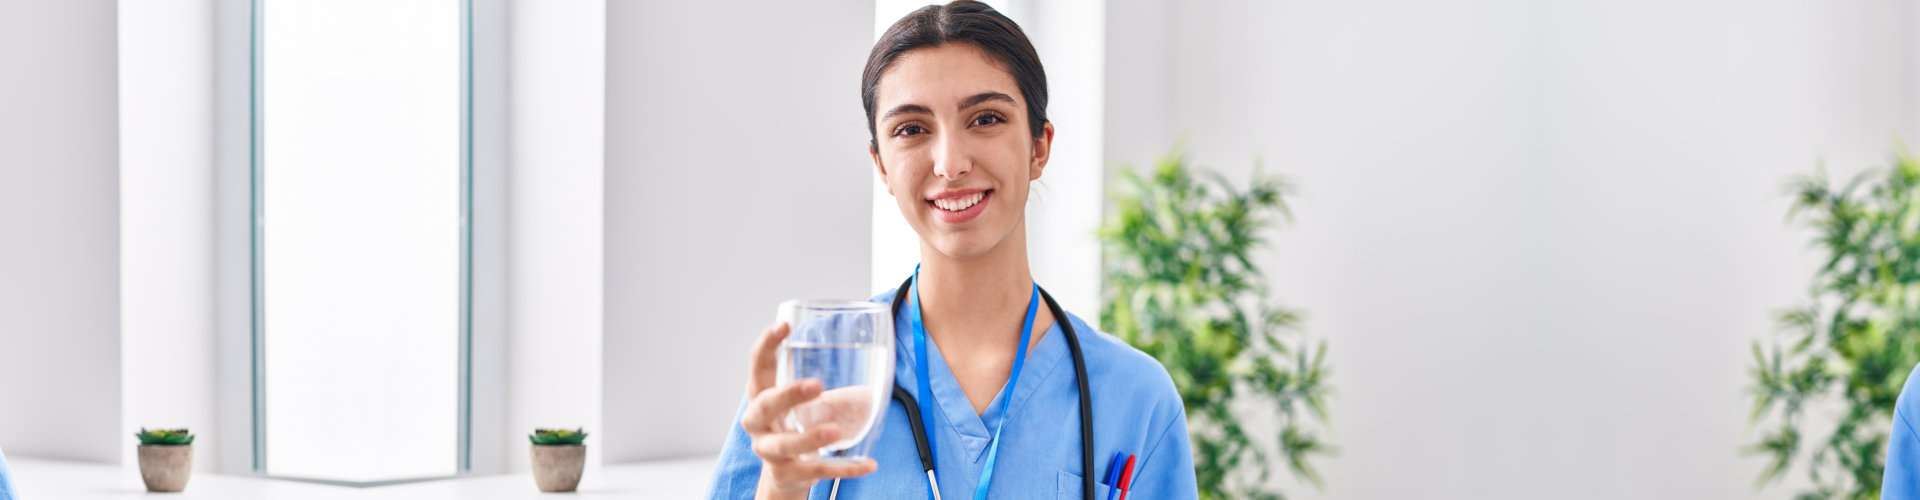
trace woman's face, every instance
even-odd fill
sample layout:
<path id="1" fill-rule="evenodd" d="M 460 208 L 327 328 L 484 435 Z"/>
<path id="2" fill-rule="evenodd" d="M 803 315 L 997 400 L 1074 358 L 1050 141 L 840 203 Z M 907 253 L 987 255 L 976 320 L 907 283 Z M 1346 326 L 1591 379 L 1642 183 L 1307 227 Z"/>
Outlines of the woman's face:
<path id="1" fill-rule="evenodd" d="M 1027 125 L 1026 103 L 1011 74 L 984 52 L 969 43 L 951 43 L 913 50 L 899 56 L 877 82 L 875 97 L 875 139 L 874 162 L 903 215 L 925 243 L 950 258 L 964 260 L 986 254 L 1023 229 L 1024 209 L 1031 181 L 1038 179 L 1047 161 L 1053 129 L 1048 123 L 1041 138 L 1033 137 Z"/>

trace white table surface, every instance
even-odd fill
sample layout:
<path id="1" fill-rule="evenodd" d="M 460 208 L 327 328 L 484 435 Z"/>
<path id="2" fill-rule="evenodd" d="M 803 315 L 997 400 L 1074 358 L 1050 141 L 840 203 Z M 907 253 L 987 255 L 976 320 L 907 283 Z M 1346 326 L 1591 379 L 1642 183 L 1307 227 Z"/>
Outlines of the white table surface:
<path id="1" fill-rule="evenodd" d="M 196 473 L 182 493 L 146 493 L 136 466 L 127 467 L 8 456 L 8 460 L 19 500 L 80 500 L 141 498 L 175 500 L 250 500 L 365 499 L 392 500 L 601 499 L 646 500 L 656 499 L 693 500 L 704 494 L 716 457 L 587 467 L 577 493 L 541 493 L 528 473 L 476 476 L 367 488 L 356 488 L 255 477 Z"/>

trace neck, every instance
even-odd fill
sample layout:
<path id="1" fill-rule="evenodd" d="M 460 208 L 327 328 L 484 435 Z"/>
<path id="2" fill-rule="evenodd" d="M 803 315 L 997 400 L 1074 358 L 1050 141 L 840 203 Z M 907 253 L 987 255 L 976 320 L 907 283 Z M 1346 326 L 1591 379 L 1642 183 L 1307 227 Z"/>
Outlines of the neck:
<path id="1" fill-rule="evenodd" d="M 1020 326 L 1015 324 L 1009 335 L 1001 335 L 1006 324 L 1023 322 L 1033 291 L 1034 282 L 1030 273 L 1023 222 L 1005 240 L 985 254 L 965 259 L 955 259 L 943 254 L 923 240 L 921 246 L 922 261 L 919 272 L 920 307 L 930 334 L 942 348 L 995 347 L 1005 344 L 1017 344 Z"/>

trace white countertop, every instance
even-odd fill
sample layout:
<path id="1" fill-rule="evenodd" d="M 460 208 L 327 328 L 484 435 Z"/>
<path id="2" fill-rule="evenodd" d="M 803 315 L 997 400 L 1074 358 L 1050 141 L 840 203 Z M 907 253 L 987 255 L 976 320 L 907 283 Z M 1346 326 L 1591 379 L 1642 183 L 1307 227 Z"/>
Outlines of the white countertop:
<path id="1" fill-rule="evenodd" d="M 553 499 L 563 498 L 645 500 L 654 499 L 693 500 L 704 494 L 716 457 L 587 467 L 577 493 L 541 493 L 528 473 L 478 476 L 367 488 L 336 486 L 257 477 L 196 473 L 183 493 L 146 493 L 136 466 L 128 467 L 8 456 L 7 462 L 11 469 L 19 500 L 74 500 L 146 498 L 189 500 L 236 500 L 377 499 L 438 500 Z"/>

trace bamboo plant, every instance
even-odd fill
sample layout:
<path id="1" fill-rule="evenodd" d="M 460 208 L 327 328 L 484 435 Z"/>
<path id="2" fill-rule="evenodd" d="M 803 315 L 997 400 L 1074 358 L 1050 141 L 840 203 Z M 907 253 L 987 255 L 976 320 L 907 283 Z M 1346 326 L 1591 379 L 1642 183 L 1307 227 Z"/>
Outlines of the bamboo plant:
<path id="1" fill-rule="evenodd" d="M 1265 245 L 1264 234 L 1275 225 L 1292 217 L 1283 197 L 1289 186 L 1281 179 L 1256 172 L 1244 191 L 1217 173 L 1191 166 L 1178 147 L 1144 175 L 1126 167 L 1118 171 L 1112 210 L 1099 233 L 1105 251 L 1101 327 L 1159 360 L 1168 370 L 1182 398 L 1188 417 L 1200 499 L 1281 499 L 1283 494 L 1270 486 L 1272 450 L 1295 476 L 1321 486 L 1312 458 L 1332 452 L 1317 432 L 1327 420 L 1326 343 L 1305 338 L 1299 312 L 1275 305 L 1255 256 Z M 1235 411 L 1255 404 L 1273 410 L 1280 428 L 1272 435 L 1256 435 Z"/>
<path id="2" fill-rule="evenodd" d="M 1864 172 L 1842 186 L 1832 185 L 1823 169 L 1794 180 L 1789 187 L 1794 199 L 1788 219 L 1816 231 L 1812 246 L 1820 252 L 1823 264 L 1814 274 L 1804 303 L 1777 314 L 1778 330 L 1770 337 L 1752 342 L 1754 388 L 1751 421 L 1769 427 L 1748 451 L 1771 459 L 1756 483 L 1761 487 L 1785 475 L 1795 464 L 1803 464 L 1812 483 L 1797 499 L 1879 499 L 1893 408 L 1910 372 L 1920 359 L 1920 163 L 1902 148 L 1895 154 L 1892 167 Z"/>

